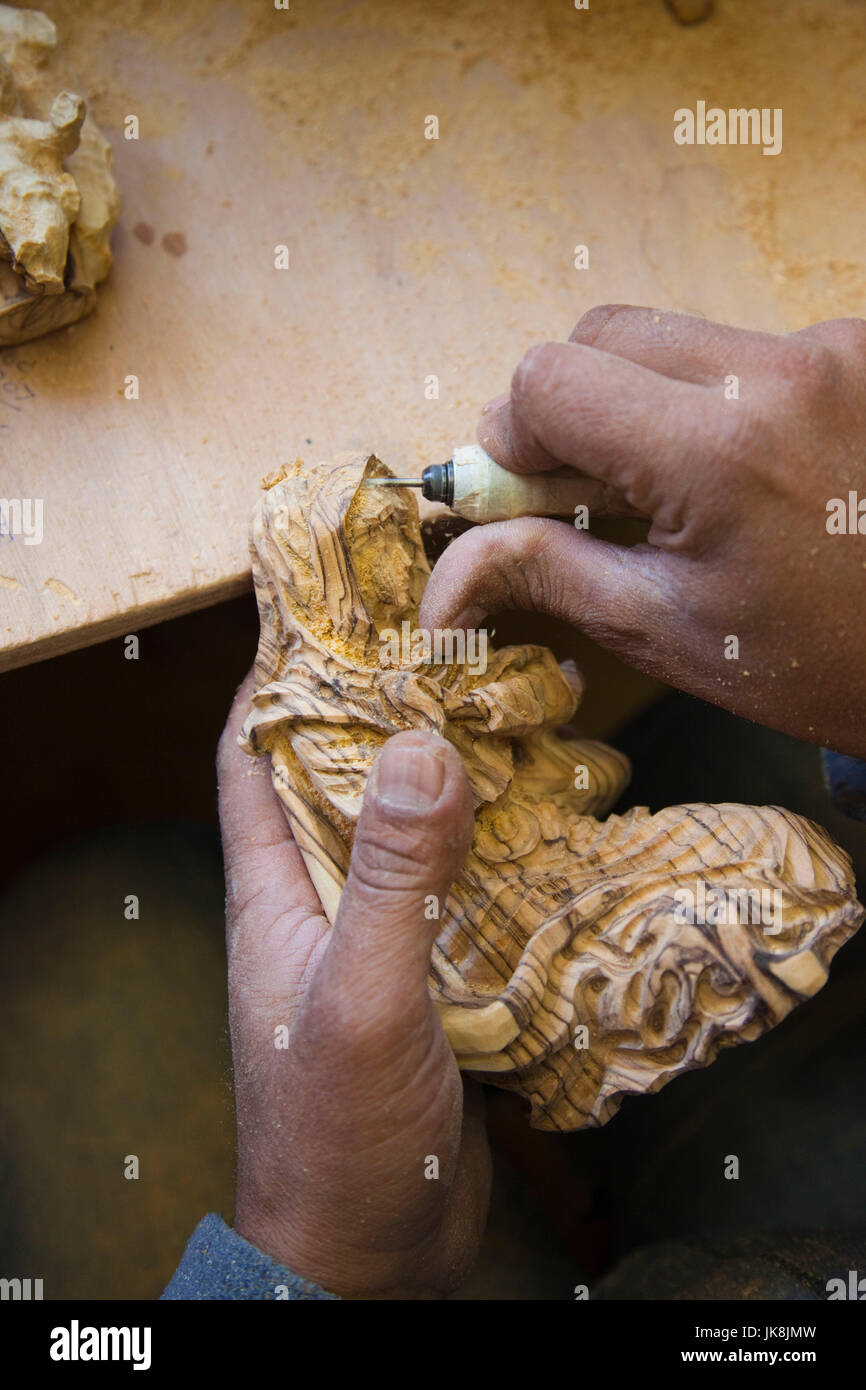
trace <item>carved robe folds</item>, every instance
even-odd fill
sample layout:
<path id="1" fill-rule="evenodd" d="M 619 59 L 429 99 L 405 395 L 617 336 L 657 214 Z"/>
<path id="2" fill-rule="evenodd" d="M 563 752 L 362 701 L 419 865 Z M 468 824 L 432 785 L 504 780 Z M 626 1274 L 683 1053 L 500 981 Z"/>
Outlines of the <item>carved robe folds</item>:
<path id="1" fill-rule="evenodd" d="M 334 922 L 368 772 L 387 737 L 405 728 L 431 729 L 451 741 L 463 758 L 476 806 L 473 846 L 442 910 L 430 973 L 430 990 L 460 1065 L 529 1099 L 536 1128 L 571 1130 L 608 1121 L 626 1094 L 653 1092 L 682 1071 L 711 1062 L 721 1047 L 760 1036 L 824 983 L 831 958 L 862 921 L 848 858 L 822 829 L 780 808 L 696 804 L 603 817 L 627 784 L 630 767 L 623 756 L 597 740 L 562 740 L 555 730 L 573 716 L 583 687 L 579 676 L 538 645 L 489 650 L 485 670 L 427 660 L 396 668 L 380 661 L 382 632 L 417 628 L 420 599 L 429 573 L 411 490 L 358 487 L 364 477 L 389 473 L 375 456 L 357 455 L 314 466 L 292 465 L 267 481 L 252 524 L 252 554 L 261 623 L 256 690 L 241 742 L 248 752 L 270 755 L 274 784 L 330 921 Z M 720 894 L 747 905 L 745 913 L 704 914 L 682 908 Z M 771 922 L 763 923 L 753 904 L 772 901 Z"/>

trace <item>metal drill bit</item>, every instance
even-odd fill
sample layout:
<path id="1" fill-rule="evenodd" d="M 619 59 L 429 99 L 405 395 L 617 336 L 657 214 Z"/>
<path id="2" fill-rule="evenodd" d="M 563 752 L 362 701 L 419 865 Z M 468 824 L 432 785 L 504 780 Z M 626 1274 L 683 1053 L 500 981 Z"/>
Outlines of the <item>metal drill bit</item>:
<path id="1" fill-rule="evenodd" d="M 419 488 L 427 501 L 440 502 L 451 508 L 454 498 L 454 470 L 453 459 L 443 464 L 430 465 L 424 469 L 420 478 L 370 477 L 364 480 L 364 485 L 370 486 L 381 485 L 389 487 L 406 487 Z"/>
<path id="2" fill-rule="evenodd" d="M 420 478 L 414 478 L 408 479 L 404 478 L 382 477 L 371 477 L 364 480 L 362 485 L 369 486 L 380 485 L 390 487 L 404 486 L 413 487 L 422 487 L 424 481 Z"/>

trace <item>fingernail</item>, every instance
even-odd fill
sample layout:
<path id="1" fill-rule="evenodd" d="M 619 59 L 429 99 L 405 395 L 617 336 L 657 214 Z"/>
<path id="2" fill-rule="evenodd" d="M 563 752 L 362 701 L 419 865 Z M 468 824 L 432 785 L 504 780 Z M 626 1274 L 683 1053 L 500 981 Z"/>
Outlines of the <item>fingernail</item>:
<path id="1" fill-rule="evenodd" d="M 489 413 L 491 411 L 498 409 L 510 400 L 510 393 L 504 393 L 492 399 L 482 407 L 482 415 Z"/>
<path id="2" fill-rule="evenodd" d="M 419 815 L 429 811 L 439 799 L 444 783 L 444 767 L 442 758 L 436 751 L 425 748 L 389 743 L 377 762 L 376 797 L 385 808 L 402 814 Z"/>

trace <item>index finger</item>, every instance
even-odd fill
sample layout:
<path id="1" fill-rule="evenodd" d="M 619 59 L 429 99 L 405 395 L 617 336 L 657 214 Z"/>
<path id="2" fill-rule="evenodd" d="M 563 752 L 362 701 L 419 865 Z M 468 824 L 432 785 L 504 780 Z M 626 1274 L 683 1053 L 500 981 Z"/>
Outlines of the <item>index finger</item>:
<path id="1" fill-rule="evenodd" d="M 733 430 L 741 428 L 741 412 L 724 399 L 723 384 L 708 386 L 671 378 L 630 360 L 577 343 L 547 343 L 529 350 L 514 373 L 509 403 L 483 417 L 479 432 L 480 443 L 495 460 L 513 472 L 530 473 L 567 465 L 608 484 L 625 499 L 629 507 L 660 522 L 668 529 L 676 529 L 684 496 L 722 455 Z"/>

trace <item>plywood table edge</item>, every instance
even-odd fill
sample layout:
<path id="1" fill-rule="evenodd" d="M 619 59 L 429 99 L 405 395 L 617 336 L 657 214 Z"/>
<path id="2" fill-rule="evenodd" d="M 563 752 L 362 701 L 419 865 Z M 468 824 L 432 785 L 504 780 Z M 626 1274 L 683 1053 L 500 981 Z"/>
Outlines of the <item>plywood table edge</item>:
<path id="1" fill-rule="evenodd" d="M 0 673 L 9 671 L 130 634 L 165 621 L 215 605 L 252 591 L 252 577 L 249 568 L 204 586 L 193 586 L 173 594 L 84 624 L 77 628 L 70 628 L 34 641 L 26 640 L 0 650 Z M 251 645 L 256 634 L 251 629 Z"/>

